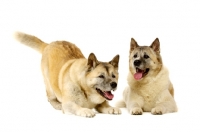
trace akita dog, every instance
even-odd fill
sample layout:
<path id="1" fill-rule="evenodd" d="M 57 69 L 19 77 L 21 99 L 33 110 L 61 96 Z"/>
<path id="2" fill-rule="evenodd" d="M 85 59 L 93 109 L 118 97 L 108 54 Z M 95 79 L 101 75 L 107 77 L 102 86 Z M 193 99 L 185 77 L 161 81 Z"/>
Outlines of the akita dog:
<path id="1" fill-rule="evenodd" d="M 78 116 L 91 117 L 95 116 L 95 111 L 91 110 L 94 109 L 101 113 L 116 114 L 120 114 L 121 112 L 119 108 L 114 108 L 109 105 L 108 101 L 113 99 L 114 96 L 111 91 L 115 91 L 117 89 L 118 77 L 118 69 L 119 55 L 116 55 L 112 60 L 108 62 L 104 62 L 98 61 L 94 53 L 91 53 L 87 60 L 84 56 L 80 50 L 76 45 L 66 41 L 56 41 L 49 44 L 42 41 L 37 37 L 20 32 L 15 32 L 15 38 L 22 43 L 38 51 L 42 54 L 41 67 L 46 87 L 46 91 L 48 100 L 55 109 L 62 110 L 65 114 L 65 112 L 69 112 Z"/>
<path id="2" fill-rule="evenodd" d="M 162 59 L 160 53 L 160 43 L 158 38 L 155 39 L 153 43 L 149 46 L 139 46 L 136 41 L 132 38 L 131 41 L 130 45 L 129 62 L 129 72 L 127 80 L 128 80 L 128 87 L 124 90 L 123 95 L 123 101 L 118 102 L 117 105 L 119 107 L 127 107 L 129 113 L 135 115 L 139 115 L 143 113 L 144 112 L 150 112 L 153 114 L 162 114 L 170 112 L 175 112 L 177 111 L 177 107 L 174 98 L 174 91 L 173 86 L 169 78 L 169 74 L 167 69 L 163 64 Z"/>

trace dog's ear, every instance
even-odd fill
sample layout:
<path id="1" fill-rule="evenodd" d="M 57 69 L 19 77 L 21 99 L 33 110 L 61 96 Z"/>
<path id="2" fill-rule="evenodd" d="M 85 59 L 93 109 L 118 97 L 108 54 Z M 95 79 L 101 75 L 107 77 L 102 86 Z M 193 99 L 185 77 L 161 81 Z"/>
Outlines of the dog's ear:
<path id="1" fill-rule="evenodd" d="M 118 55 L 116 55 L 109 63 L 115 67 L 113 68 L 118 68 L 118 65 L 120 56 Z"/>
<path id="2" fill-rule="evenodd" d="M 156 38 L 153 42 L 150 47 L 155 51 L 155 52 L 160 53 L 160 43 L 158 38 Z"/>
<path id="3" fill-rule="evenodd" d="M 130 52 L 131 52 L 136 48 L 139 46 L 136 41 L 132 38 L 131 37 L 130 48 Z"/>
<path id="4" fill-rule="evenodd" d="M 94 53 L 90 53 L 89 58 L 88 56 L 88 61 L 87 66 L 88 64 L 89 69 L 94 68 L 99 64 L 99 63 Z"/>

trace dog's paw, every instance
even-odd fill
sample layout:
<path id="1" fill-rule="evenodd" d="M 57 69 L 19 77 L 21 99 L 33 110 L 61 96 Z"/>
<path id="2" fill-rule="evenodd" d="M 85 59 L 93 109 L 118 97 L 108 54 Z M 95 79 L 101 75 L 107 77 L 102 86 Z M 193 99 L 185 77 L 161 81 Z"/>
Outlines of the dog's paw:
<path id="1" fill-rule="evenodd" d="M 129 110 L 129 112 L 130 114 L 135 115 L 142 115 L 143 111 L 140 107 L 135 107 Z"/>
<path id="2" fill-rule="evenodd" d="M 160 106 L 157 106 L 151 110 L 151 113 L 154 115 L 161 115 L 165 113 L 165 108 L 164 108 Z"/>
<path id="3" fill-rule="evenodd" d="M 82 108 L 78 110 L 76 114 L 76 115 L 85 117 L 89 117 L 90 118 L 95 116 L 95 112 L 93 110 L 86 108 Z"/>
<path id="4" fill-rule="evenodd" d="M 103 113 L 112 114 L 117 114 L 115 115 L 120 114 L 121 114 L 121 110 L 119 108 L 113 107 L 108 107 L 110 108 L 105 108 Z"/>

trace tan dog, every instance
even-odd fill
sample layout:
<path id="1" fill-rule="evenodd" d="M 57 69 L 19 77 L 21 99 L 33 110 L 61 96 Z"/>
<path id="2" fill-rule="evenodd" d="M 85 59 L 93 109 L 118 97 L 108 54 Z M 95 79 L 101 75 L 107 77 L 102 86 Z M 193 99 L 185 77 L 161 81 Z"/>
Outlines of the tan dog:
<path id="1" fill-rule="evenodd" d="M 119 55 L 117 55 L 109 62 L 99 62 L 92 52 L 89 56 L 87 60 L 78 48 L 73 44 L 69 42 L 63 41 L 56 41 L 49 44 L 46 44 L 36 37 L 26 34 L 19 32 L 15 33 L 15 38 L 25 45 L 29 46 L 42 53 L 41 67 L 45 83 L 48 100 L 55 109 L 62 109 L 63 112 L 69 112 L 78 116 L 91 117 L 95 116 L 95 111 L 91 110 L 94 108 L 101 113 L 116 114 L 120 114 L 121 112 L 119 108 L 114 108 L 109 105 L 107 100 L 112 100 L 114 96 L 111 92 L 117 90 L 118 74 L 118 69 Z"/>
<path id="2" fill-rule="evenodd" d="M 153 114 L 162 114 L 170 112 L 175 112 L 177 111 L 177 107 L 175 101 L 173 97 L 174 95 L 174 91 L 172 83 L 170 82 L 168 70 L 163 66 L 162 59 L 160 53 L 160 43 L 157 37 L 154 42 L 149 46 L 139 46 L 136 41 L 132 38 L 131 40 L 129 58 L 129 72 L 127 80 L 128 80 L 128 84 L 129 86 L 124 90 L 123 95 L 123 101 L 117 103 L 118 108 L 119 107 L 127 107 L 127 108 L 130 113 L 131 114 L 135 115 L 139 115 L 143 113 L 143 111 L 146 112 L 150 112 Z"/>

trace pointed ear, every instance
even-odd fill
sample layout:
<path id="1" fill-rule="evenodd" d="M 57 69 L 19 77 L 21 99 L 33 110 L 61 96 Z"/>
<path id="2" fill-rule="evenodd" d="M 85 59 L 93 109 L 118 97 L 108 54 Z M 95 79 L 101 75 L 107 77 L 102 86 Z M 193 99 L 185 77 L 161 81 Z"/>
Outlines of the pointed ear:
<path id="1" fill-rule="evenodd" d="M 136 48 L 139 46 L 136 41 L 132 38 L 131 37 L 130 48 L 130 52 L 131 52 Z"/>
<path id="2" fill-rule="evenodd" d="M 152 43 L 150 47 L 152 48 L 155 52 L 160 53 L 160 43 L 158 38 L 156 38 L 153 43 Z"/>
<path id="3" fill-rule="evenodd" d="M 95 68 L 99 63 L 95 55 L 93 54 L 95 53 L 90 53 L 89 58 L 88 56 L 88 61 L 87 66 L 88 64 L 89 68 Z"/>
<path id="4" fill-rule="evenodd" d="M 113 68 L 118 68 L 119 58 L 121 56 L 117 55 L 109 62 L 109 63 L 115 67 Z"/>

